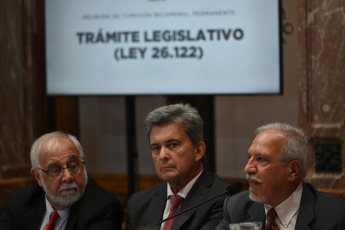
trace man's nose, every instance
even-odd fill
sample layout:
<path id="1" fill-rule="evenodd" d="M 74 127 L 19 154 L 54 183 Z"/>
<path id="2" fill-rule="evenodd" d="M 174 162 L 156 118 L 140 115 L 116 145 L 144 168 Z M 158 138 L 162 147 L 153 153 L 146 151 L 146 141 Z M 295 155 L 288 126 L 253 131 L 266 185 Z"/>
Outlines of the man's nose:
<path id="1" fill-rule="evenodd" d="M 251 158 L 250 158 L 247 163 L 245 167 L 244 168 L 244 172 L 247 174 L 255 174 L 257 171 L 256 165 L 254 164 L 254 160 Z"/>
<path id="2" fill-rule="evenodd" d="M 169 149 L 165 147 L 161 147 L 160 156 L 160 157 L 162 160 L 166 159 L 170 157 L 170 153 Z"/>
<path id="3" fill-rule="evenodd" d="M 64 168 L 62 174 L 62 180 L 68 182 L 72 180 L 74 179 L 72 178 L 74 178 L 72 174 L 69 170 L 68 168 Z"/>

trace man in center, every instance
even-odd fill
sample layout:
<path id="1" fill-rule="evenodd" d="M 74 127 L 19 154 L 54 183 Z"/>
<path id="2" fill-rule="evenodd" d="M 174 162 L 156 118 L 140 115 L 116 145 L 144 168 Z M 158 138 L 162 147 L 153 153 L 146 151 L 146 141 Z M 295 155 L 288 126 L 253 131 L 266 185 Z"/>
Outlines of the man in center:
<path id="1" fill-rule="evenodd" d="M 178 229 L 199 230 L 214 229 L 222 219 L 222 207 L 225 196 L 210 201 L 162 223 L 158 222 L 168 217 L 171 212 L 172 207 L 176 206 L 175 211 L 180 212 L 208 199 L 224 192 L 229 184 L 204 168 L 203 159 L 206 147 L 203 141 L 203 122 L 197 110 L 187 104 L 175 104 L 161 107 L 156 109 L 149 113 L 145 120 L 145 129 L 151 148 L 153 162 L 158 176 L 163 182 L 150 188 L 137 192 L 130 197 L 127 207 L 127 229 L 132 230 L 143 229 L 152 226 L 150 229 Z"/>

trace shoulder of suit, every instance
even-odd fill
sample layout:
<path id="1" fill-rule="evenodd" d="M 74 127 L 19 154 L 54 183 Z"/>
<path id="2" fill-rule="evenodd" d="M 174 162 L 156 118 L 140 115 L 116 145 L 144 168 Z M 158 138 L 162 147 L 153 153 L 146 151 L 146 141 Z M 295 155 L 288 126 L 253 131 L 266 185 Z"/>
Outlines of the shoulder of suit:
<path id="1" fill-rule="evenodd" d="M 199 178 L 198 179 L 196 183 L 207 184 L 207 186 L 216 186 L 223 189 L 223 188 L 226 189 L 230 184 L 223 179 L 219 177 L 216 173 L 210 172 L 206 169 L 203 169 L 203 171 Z"/>
<path id="2" fill-rule="evenodd" d="M 20 188 L 16 190 L 12 193 L 12 196 L 27 197 L 29 197 L 34 196 L 32 197 L 38 196 L 42 196 L 42 194 L 45 194 L 42 188 L 36 182 L 34 183 L 29 185 L 22 188 Z"/>
<path id="3" fill-rule="evenodd" d="M 322 192 L 318 190 L 313 185 L 308 183 L 304 183 L 304 189 L 308 190 L 306 191 L 305 192 L 313 194 L 315 198 L 316 204 L 328 205 L 331 207 L 342 207 L 345 211 L 345 200 L 331 194 L 330 193 Z"/>
<path id="4" fill-rule="evenodd" d="M 108 202 L 112 202 L 119 203 L 119 201 L 116 196 L 112 193 L 108 191 L 101 186 L 94 180 L 91 178 L 89 178 L 83 197 L 82 196 L 81 200 L 87 200 L 87 202 L 99 202 L 103 200 L 103 201 Z"/>
<path id="5" fill-rule="evenodd" d="M 160 193 L 165 192 L 166 194 L 167 190 L 167 182 L 162 182 L 160 183 L 145 189 L 138 191 L 133 194 L 132 194 L 130 198 L 139 197 L 151 197 L 156 193 Z"/>
<path id="6" fill-rule="evenodd" d="M 235 203 L 241 203 L 252 202 L 249 197 L 249 191 L 247 190 L 243 191 L 242 191 L 232 196 L 229 196 L 227 199 L 230 201 L 228 202 Z"/>
<path id="7" fill-rule="evenodd" d="M 89 181 L 86 187 L 85 191 L 83 195 L 77 202 L 73 204 L 71 212 L 75 213 L 79 213 L 79 211 L 85 212 L 86 210 L 88 217 L 97 214 L 95 213 L 107 212 L 116 210 L 120 212 L 123 208 L 121 203 L 116 196 L 112 193 L 106 190 L 99 185 L 94 181 Z"/>

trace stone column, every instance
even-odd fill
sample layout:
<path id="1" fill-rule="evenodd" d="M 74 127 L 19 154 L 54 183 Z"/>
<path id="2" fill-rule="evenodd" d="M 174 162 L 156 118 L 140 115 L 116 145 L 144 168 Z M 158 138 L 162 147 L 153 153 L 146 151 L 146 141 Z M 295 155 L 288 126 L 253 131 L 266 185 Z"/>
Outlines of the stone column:
<path id="1" fill-rule="evenodd" d="M 0 5 L 0 86 L 0 185 L 0 212 L 13 190 L 30 183 L 34 181 L 30 174 L 30 147 L 33 141 L 40 132 L 42 132 L 45 121 L 42 117 L 45 117 L 42 111 L 46 100 L 44 96 L 44 87 L 39 79 L 42 78 L 42 70 L 39 74 L 38 66 L 42 64 L 42 58 L 44 61 L 44 56 L 40 55 L 37 46 L 41 42 L 39 32 L 41 28 L 37 27 L 38 14 L 37 7 L 39 4 L 43 7 L 43 0 L 1 0 Z"/>
<path id="2" fill-rule="evenodd" d="M 345 41 L 345 17 L 344 0 L 322 0 L 314 1 L 304 0 L 298 2 L 298 63 L 299 93 L 299 123 L 309 136 L 313 147 L 313 154 L 310 158 L 309 177 L 310 182 L 321 190 L 329 192 L 345 198 L 345 180 L 344 176 L 345 160 L 345 150 L 344 146 L 345 134 Z"/>

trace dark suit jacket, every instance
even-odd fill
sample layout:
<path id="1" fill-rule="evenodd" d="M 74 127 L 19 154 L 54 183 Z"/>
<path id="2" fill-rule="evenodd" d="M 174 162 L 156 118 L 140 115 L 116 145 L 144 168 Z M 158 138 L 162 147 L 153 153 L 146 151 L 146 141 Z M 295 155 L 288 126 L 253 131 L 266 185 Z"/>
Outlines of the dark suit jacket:
<path id="1" fill-rule="evenodd" d="M 311 184 L 305 183 L 304 182 L 302 196 L 296 223 L 295 230 L 345 230 L 345 201 L 329 194 L 317 191 Z M 249 191 L 245 191 L 241 193 L 225 200 L 224 205 L 224 217 L 221 223 L 217 226 L 216 230 L 222 230 L 229 229 L 229 223 L 246 222 L 263 222 L 263 230 L 265 225 L 265 217 L 264 204 L 251 201 L 249 198 Z"/>
<path id="2" fill-rule="evenodd" d="M 124 215 L 122 206 L 115 196 L 105 190 L 96 183 L 93 179 L 89 177 L 85 192 L 79 201 L 72 205 L 69 218 L 66 227 L 67 230 L 83 230 L 116 229 L 121 230 L 121 227 Z M 45 193 L 41 187 L 36 184 L 34 184 L 15 191 L 11 196 L 3 212 L 0 217 L 0 229 L 3 230 L 36 230 L 40 227 L 46 210 L 45 201 Z"/>
<path id="3" fill-rule="evenodd" d="M 136 193 L 131 196 L 128 202 L 127 209 L 127 230 L 142 230 L 162 220 L 167 198 L 167 182 L 163 182 L 152 187 Z M 217 199 L 210 201 L 197 208 L 195 208 L 175 218 L 171 229 L 184 229 L 193 230 L 210 229 L 214 230 L 222 218 L 222 206 L 225 196 L 223 196 Z M 204 169 L 202 173 L 193 186 L 187 196 L 181 204 L 180 211 L 188 208 L 192 206 L 224 192 L 229 184 L 224 181 L 214 174 L 209 172 Z M 160 229 L 160 224 L 152 228 L 153 229 Z"/>

